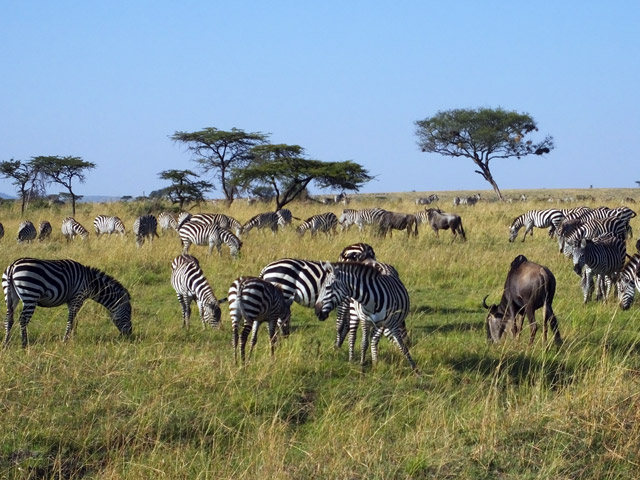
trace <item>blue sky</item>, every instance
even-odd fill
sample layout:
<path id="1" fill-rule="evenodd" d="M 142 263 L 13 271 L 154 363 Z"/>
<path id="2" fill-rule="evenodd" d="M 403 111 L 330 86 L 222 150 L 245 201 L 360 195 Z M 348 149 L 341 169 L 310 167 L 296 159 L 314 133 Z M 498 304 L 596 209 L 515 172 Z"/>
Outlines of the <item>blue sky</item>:
<path id="1" fill-rule="evenodd" d="M 477 174 L 471 161 L 421 153 L 416 144 L 414 122 L 451 108 L 497 107 L 531 114 L 539 126 L 538 138 L 548 134 L 554 136 L 556 148 L 548 156 L 495 161 L 490 164 L 500 189 L 531 188 L 635 187 L 640 178 L 635 140 L 640 130 L 640 1 L 542 1 L 536 2 L 464 1 L 437 2 L 425 1 L 272 1 L 266 2 L 172 1 L 48 2 L 0 0 L 0 160 L 25 159 L 40 155 L 78 156 L 98 165 L 74 191 L 86 195 L 140 195 L 168 185 L 157 177 L 163 169 L 196 169 L 188 152 L 168 138 L 176 131 L 194 131 L 209 127 L 271 133 L 271 142 L 301 145 L 309 158 L 330 161 L 354 160 L 376 177 L 362 192 L 485 190 L 491 187 Z M 0 180 L 0 192 L 16 192 L 8 180 Z"/>

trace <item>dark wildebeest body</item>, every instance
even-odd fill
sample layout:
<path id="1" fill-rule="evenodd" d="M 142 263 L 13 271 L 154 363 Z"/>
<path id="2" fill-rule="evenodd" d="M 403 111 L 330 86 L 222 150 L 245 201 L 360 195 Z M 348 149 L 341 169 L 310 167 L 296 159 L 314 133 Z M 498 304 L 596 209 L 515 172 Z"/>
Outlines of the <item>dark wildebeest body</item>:
<path id="1" fill-rule="evenodd" d="M 384 237 L 388 232 L 391 237 L 392 235 L 392 229 L 403 230 L 407 230 L 407 236 L 413 235 L 417 237 L 418 233 L 417 219 L 416 219 L 415 215 L 387 211 L 382 214 L 380 219 L 379 230 L 380 234 Z"/>
<path id="2" fill-rule="evenodd" d="M 552 309 L 552 304 L 555 293 L 556 285 L 555 277 L 548 268 L 529 261 L 524 255 L 518 255 L 511 264 L 504 287 L 504 291 L 500 304 L 487 306 L 485 297 L 482 305 L 489 310 L 486 321 L 487 337 L 489 341 L 496 342 L 502 337 L 508 323 L 511 322 L 514 336 L 518 335 L 522 325 L 524 314 L 529 320 L 531 330 L 530 345 L 534 340 L 538 326 L 535 321 L 535 310 L 543 307 L 543 339 L 546 346 L 547 340 L 547 323 L 550 323 L 554 336 L 555 343 L 561 346 L 562 340 L 558 328 L 556 317 Z M 518 326 L 518 317 L 521 321 Z"/>
<path id="3" fill-rule="evenodd" d="M 437 237 L 439 237 L 438 229 L 442 229 L 446 230 L 451 228 L 454 240 L 459 233 L 464 241 L 466 237 L 462 224 L 461 218 L 458 214 L 445 213 L 438 209 L 431 208 L 426 210 L 428 220 Z"/>

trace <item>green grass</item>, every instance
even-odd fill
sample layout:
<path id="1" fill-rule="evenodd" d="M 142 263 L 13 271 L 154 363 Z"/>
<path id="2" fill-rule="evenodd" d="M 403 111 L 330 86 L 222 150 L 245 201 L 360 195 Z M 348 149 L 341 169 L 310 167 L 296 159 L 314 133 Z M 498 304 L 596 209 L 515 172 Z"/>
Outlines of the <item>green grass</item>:
<path id="1" fill-rule="evenodd" d="M 402 232 L 383 240 L 354 230 L 334 237 L 298 238 L 292 230 L 274 236 L 255 231 L 246 238 L 240 260 L 232 261 L 225 246 L 222 257 L 206 255 L 206 247 L 192 247 L 218 297 L 224 297 L 235 276 L 256 275 L 267 262 L 286 256 L 333 261 L 347 244 L 364 241 L 373 245 L 380 260 L 395 265 L 410 293 L 412 305 L 408 323 L 412 354 L 423 375 L 415 377 L 402 355 L 383 338 L 377 365 L 348 363 L 346 347 L 334 351 L 335 317 L 318 323 L 311 310 L 293 305 L 291 337 L 279 342 L 274 359 L 269 356 L 266 328 L 261 328 L 255 353 L 243 368 L 234 364 L 228 310 L 224 308 L 221 329 L 201 328 L 196 307 L 189 332 L 182 328 L 180 308 L 169 281 L 171 259 L 181 251 L 177 237 L 169 234 L 137 250 L 132 235 L 66 243 L 58 230 L 66 210 L 27 211 L 26 219 L 51 221 L 55 233 L 50 242 L 19 245 L 15 241 L 20 215 L 14 204 L 0 204 L 0 218 L 6 233 L 0 244 L 0 265 L 5 266 L 20 256 L 73 259 L 103 269 L 126 286 L 132 295 L 134 335 L 121 339 L 103 307 L 88 301 L 78 316 L 76 332 L 63 344 L 67 308 L 37 309 L 29 326 L 30 347 L 21 350 L 19 328 L 14 327 L 10 346 L 0 353 L 0 478 L 98 478 L 102 479 L 175 478 L 347 478 L 351 479 L 454 478 L 636 478 L 640 476 L 640 358 L 640 313 L 637 302 L 629 311 L 620 311 L 616 301 L 583 305 L 579 279 L 544 231 L 536 230 L 533 239 L 508 243 L 508 226 L 516 216 L 531 208 L 550 208 L 546 196 L 594 196 L 562 207 L 580 204 L 619 206 L 625 197 L 637 197 L 634 190 L 564 192 L 532 191 L 526 203 L 483 202 L 474 207 L 450 207 L 455 192 L 442 192 L 441 207 L 462 215 L 469 242 L 450 242 L 450 232 L 441 232 L 440 240 L 424 227 L 417 239 L 407 239 Z M 520 253 L 551 268 L 559 282 L 554 307 L 565 343 L 561 349 L 543 346 L 541 328 L 533 346 L 528 347 L 528 326 L 518 340 L 509 338 L 494 347 L 486 344 L 482 298 L 498 303 L 510 261 Z M 140 205 L 82 205 L 75 217 L 92 232 L 92 218 L 103 213 L 119 215 L 130 229 Z M 386 199 L 358 196 L 351 206 L 358 208 L 375 205 L 406 212 L 416 211 L 413 194 L 388 194 Z M 224 211 L 243 221 L 267 207 L 236 204 L 229 209 L 211 205 L 202 211 Z M 340 213 L 342 206 L 293 204 L 290 208 L 300 219 L 327 210 Z M 504 192 L 514 198 L 521 192 Z M 631 222 L 637 233 L 638 219 Z"/>

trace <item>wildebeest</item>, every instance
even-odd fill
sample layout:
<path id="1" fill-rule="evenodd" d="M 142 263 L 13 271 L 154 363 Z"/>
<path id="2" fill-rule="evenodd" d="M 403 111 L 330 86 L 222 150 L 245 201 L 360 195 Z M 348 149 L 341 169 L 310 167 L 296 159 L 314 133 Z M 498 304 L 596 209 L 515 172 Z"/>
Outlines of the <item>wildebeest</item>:
<path id="1" fill-rule="evenodd" d="M 454 240 L 459 233 L 464 241 L 466 237 L 460 215 L 442 212 L 440 209 L 430 208 L 425 210 L 426 214 L 427 220 L 436 234 L 437 237 L 439 237 L 438 229 L 442 229 L 446 230 L 451 229 Z"/>
<path id="2" fill-rule="evenodd" d="M 418 233 L 418 223 L 415 215 L 395 212 L 385 211 L 380 218 L 379 229 L 379 233 L 384 237 L 388 232 L 392 237 L 392 229 L 401 230 L 406 230 L 409 237 L 412 234 L 417 237 Z"/>
<path id="3" fill-rule="evenodd" d="M 535 310 L 543 307 L 543 342 L 547 345 L 547 323 L 551 325 L 556 345 L 562 345 L 562 340 L 558 328 L 557 319 L 552 309 L 552 304 L 556 287 L 556 279 L 548 268 L 530 261 L 523 255 L 519 255 L 511 262 L 500 304 L 488 306 L 485 301 L 488 296 L 483 299 L 483 306 L 489 310 L 486 320 L 487 339 L 494 343 L 498 342 L 502 336 L 508 324 L 512 322 L 512 329 L 514 336 L 518 335 L 523 323 L 523 316 L 526 315 L 529 320 L 531 330 L 530 345 L 534 341 L 537 329 L 537 325 L 535 321 Z"/>

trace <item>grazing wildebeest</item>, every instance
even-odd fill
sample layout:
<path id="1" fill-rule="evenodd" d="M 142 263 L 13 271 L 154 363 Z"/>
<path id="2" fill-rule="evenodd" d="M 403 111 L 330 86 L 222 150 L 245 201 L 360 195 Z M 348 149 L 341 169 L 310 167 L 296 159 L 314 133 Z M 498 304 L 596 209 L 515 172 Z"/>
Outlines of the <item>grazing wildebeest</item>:
<path id="1" fill-rule="evenodd" d="M 379 232 L 384 238 L 388 232 L 391 237 L 392 235 L 392 229 L 402 230 L 406 230 L 408 238 L 412 234 L 417 237 L 418 233 L 418 223 L 415 215 L 395 212 L 385 211 L 380 218 L 379 228 Z"/>
<path id="2" fill-rule="evenodd" d="M 487 339 L 494 343 L 498 342 L 502 336 L 507 326 L 511 321 L 513 334 L 517 336 L 522 327 L 523 315 L 526 315 L 529 320 L 531 330 L 530 345 L 534 340 L 538 326 L 535 321 L 535 310 L 543 307 L 543 342 L 547 345 L 547 324 L 549 322 L 554 333 L 554 340 L 557 345 L 562 345 L 562 340 L 558 328 L 557 319 L 552 309 L 552 304 L 556 287 L 556 281 L 554 276 L 548 268 L 529 261 L 524 255 L 518 255 L 511 263 L 500 304 L 488 306 L 484 297 L 483 306 L 489 310 L 486 320 Z"/>
<path id="3" fill-rule="evenodd" d="M 451 229 L 454 240 L 459 233 L 464 241 L 466 238 L 460 215 L 442 212 L 440 209 L 431 208 L 426 210 L 427 214 L 427 220 L 436 234 L 437 237 L 439 237 L 438 229 L 442 229 L 446 230 Z"/>

